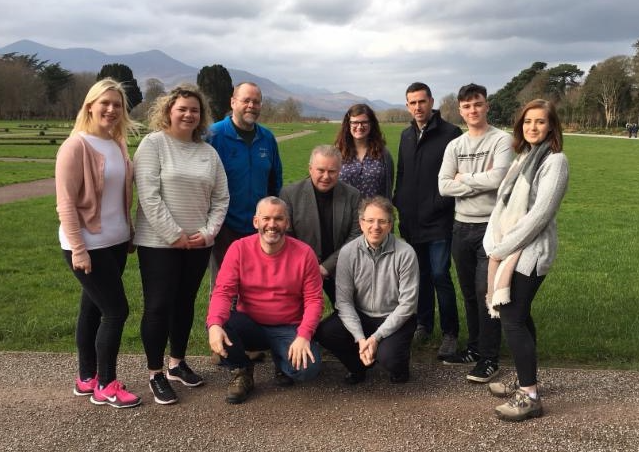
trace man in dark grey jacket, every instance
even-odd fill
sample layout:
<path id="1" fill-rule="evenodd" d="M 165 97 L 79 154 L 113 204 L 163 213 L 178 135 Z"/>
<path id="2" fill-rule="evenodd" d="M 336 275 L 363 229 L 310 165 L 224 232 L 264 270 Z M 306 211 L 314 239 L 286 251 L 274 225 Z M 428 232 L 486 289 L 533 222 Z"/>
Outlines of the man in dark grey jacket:
<path id="1" fill-rule="evenodd" d="M 455 292 L 450 272 L 452 230 L 455 206 L 453 198 L 443 198 L 438 191 L 438 175 L 446 146 L 452 140 L 462 134 L 460 129 L 442 119 L 438 110 L 433 110 L 434 101 L 429 87 L 423 83 L 417 82 L 410 85 L 406 90 L 407 107 L 413 118 L 411 125 L 402 132 L 399 148 L 396 189 L 393 200 L 399 212 L 399 230 L 402 236 L 415 250 L 419 261 L 420 283 L 416 336 L 426 340 L 431 336 L 434 326 L 434 303 L 436 290 L 443 339 L 437 356 L 441 359 L 456 353 L 459 324 Z"/>
<path id="2" fill-rule="evenodd" d="M 316 340 L 335 355 L 349 369 L 344 382 L 351 384 L 357 384 L 365 379 L 366 369 L 376 361 L 390 373 L 390 380 L 394 383 L 405 383 L 409 377 L 410 348 L 416 325 L 415 315 L 419 288 L 417 256 L 410 245 L 390 234 L 393 226 L 393 207 L 389 199 L 379 196 L 362 200 L 359 210 L 359 224 L 363 234 L 342 247 L 337 264 L 337 295 L 336 312 L 320 324 L 315 335 Z"/>
<path id="3" fill-rule="evenodd" d="M 317 256 L 324 289 L 332 305 L 335 305 L 335 270 L 340 249 L 346 243 L 360 235 L 357 213 L 360 197 L 359 190 L 338 180 L 341 167 L 341 152 L 332 145 L 319 145 L 312 150 L 309 165 L 309 177 L 301 181 L 287 185 L 281 191 L 280 196 L 287 204 L 289 210 L 290 224 L 289 234 L 311 246 Z"/>

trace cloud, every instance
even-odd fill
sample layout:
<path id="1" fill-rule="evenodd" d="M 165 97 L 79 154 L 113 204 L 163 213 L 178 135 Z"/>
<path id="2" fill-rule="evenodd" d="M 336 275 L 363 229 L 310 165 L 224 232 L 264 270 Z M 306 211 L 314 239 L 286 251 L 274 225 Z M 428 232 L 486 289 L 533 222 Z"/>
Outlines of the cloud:
<path id="1" fill-rule="evenodd" d="M 550 67 L 562 63 L 572 63 L 587 71 L 591 65 L 614 55 L 633 53 L 631 46 L 639 38 L 635 0 L 614 1 L 522 0 L 437 0 L 426 2 L 422 0 L 282 0 L 275 2 L 264 0 L 201 1 L 197 0 L 113 0 L 107 3 L 87 3 L 83 0 L 59 0 L 50 3 L 27 0 L 14 3 L 0 15 L 1 47 L 19 39 L 31 39 L 53 47 L 90 47 L 109 54 L 123 54 L 158 49 L 181 61 L 196 67 L 214 64 L 245 70 L 278 82 L 285 81 L 338 91 L 348 91 L 374 99 L 403 103 L 405 86 L 416 80 L 428 82 L 438 100 L 470 81 L 486 85 L 492 93 L 536 60 L 546 62 Z"/>

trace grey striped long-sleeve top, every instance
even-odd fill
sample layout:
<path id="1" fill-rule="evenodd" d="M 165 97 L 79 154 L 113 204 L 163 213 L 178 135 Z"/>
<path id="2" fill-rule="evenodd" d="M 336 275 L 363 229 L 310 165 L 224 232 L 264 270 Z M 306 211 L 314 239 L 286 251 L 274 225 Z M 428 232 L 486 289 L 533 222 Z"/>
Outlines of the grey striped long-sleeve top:
<path id="1" fill-rule="evenodd" d="M 221 160 L 213 147 L 204 142 L 185 142 L 174 138 L 161 131 L 151 133 L 143 138 L 134 156 L 134 170 L 138 199 L 134 244 L 149 247 L 167 248 L 178 239 L 183 231 L 188 235 L 200 232 L 205 236 L 207 246 L 212 244 L 224 220 L 228 208 L 229 198 L 226 175 Z"/>

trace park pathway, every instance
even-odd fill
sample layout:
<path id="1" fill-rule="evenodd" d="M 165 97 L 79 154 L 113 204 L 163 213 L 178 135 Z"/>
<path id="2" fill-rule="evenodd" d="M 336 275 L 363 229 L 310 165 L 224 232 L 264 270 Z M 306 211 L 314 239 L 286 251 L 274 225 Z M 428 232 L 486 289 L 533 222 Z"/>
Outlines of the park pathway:
<path id="1" fill-rule="evenodd" d="M 0 187 L 0 205 L 17 201 L 31 198 L 51 195 L 55 194 L 55 180 L 52 178 L 29 182 L 19 183 Z M 292 134 L 276 137 L 276 141 L 280 142 L 296 138 L 315 133 L 313 130 L 304 130 Z M 10 158 L 0 158 L 0 161 L 11 162 L 56 162 L 52 159 L 32 159 Z"/>

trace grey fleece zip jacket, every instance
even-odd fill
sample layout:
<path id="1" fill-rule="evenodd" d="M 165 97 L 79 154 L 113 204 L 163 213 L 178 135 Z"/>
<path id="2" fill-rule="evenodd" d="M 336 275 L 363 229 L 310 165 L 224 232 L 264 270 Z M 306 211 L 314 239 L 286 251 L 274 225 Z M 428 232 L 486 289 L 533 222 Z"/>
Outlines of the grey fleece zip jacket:
<path id="1" fill-rule="evenodd" d="M 405 242 L 390 234 L 376 251 L 369 249 L 363 234 L 357 238 L 343 246 L 338 257 L 336 276 L 336 307 L 340 319 L 346 328 L 353 336 L 356 342 L 365 338 L 357 312 L 373 318 L 386 317 L 384 321 L 373 335 L 379 341 L 397 331 L 410 317 L 416 313 L 419 287 L 419 272 L 417 258 L 413 248 Z"/>

